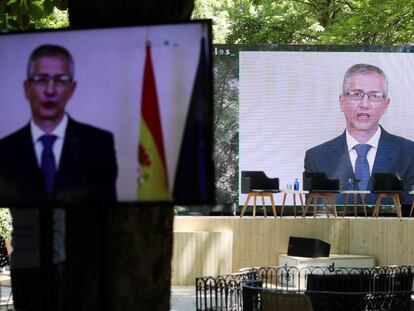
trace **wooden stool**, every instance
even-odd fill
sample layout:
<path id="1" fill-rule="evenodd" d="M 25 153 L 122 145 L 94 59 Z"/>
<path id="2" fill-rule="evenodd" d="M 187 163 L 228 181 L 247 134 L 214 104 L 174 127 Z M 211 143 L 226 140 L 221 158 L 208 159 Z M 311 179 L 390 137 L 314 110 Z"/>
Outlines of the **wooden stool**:
<path id="1" fill-rule="evenodd" d="M 296 219 L 296 196 L 297 194 L 300 200 L 300 204 L 302 211 L 302 216 L 304 213 L 304 207 L 302 195 L 305 194 L 309 194 L 309 191 L 293 190 L 282 190 L 283 196 L 280 219 L 281 218 L 282 218 L 284 211 L 285 206 L 286 198 L 288 194 L 292 194 L 293 198 L 294 208 L 294 216 Z"/>
<path id="2" fill-rule="evenodd" d="M 308 197 L 306 203 L 305 211 L 303 215 L 303 217 L 305 217 L 310 205 L 313 199 L 314 213 L 314 218 L 316 218 L 316 210 L 318 202 L 318 197 L 322 198 L 323 203 L 327 216 L 327 218 L 329 218 L 329 214 L 328 210 L 327 199 L 330 199 L 333 208 L 334 216 L 337 217 L 336 207 L 335 202 L 335 193 L 329 192 L 311 192 Z"/>
<path id="3" fill-rule="evenodd" d="M 369 191 L 359 190 L 345 190 L 340 192 L 345 195 L 343 217 L 345 216 L 346 210 L 349 200 L 349 196 L 353 194 L 354 206 L 354 212 L 356 218 L 357 216 L 358 194 L 360 195 L 361 201 L 363 208 L 365 216 L 367 219 L 367 215 L 365 201 L 365 195 L 370 193 Z"/>
<path id="4" fill-rule="evenodd" d="M 262 198 L 262 207 L 264 215 L 264 217 L 267 217 L 266 210 L 265 202 L 264 201 L 264 197 L 269 197 L 271 202 L 272 208 L 272 210 L 274 217 L 277 217 L 277 214 L 274 202 L 273 193 L 274 192 L 263 192 L 257 191 L 255 192 L 249 192 L 246 199 L 245 203 L 241 212 L 240 217 L 243 217 L 249 201 L 252 196 L 254 197 L 253 213 L 253 217 L 256 217 L 256 199 L 258 196 Z"/>
<path id="5" fill-rule="evenodd" d="M 382 199 L 385 198 L 392 198 L 394 205 L 394 209 L 395 207 L 397 215 L 400 219 L 402 216 L 400 199 L 399 198 L 399 193 L 379 193 L 377 198 L 375 206 L 372 217 L 378 217 Z M 410 215 L 411 217 L 411 213 L 410 211 Z"/>

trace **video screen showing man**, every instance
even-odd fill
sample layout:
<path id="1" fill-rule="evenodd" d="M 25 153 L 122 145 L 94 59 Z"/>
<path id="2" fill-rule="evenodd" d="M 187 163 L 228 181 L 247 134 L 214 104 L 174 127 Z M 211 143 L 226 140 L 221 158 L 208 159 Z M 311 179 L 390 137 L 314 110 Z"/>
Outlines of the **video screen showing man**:
<path id="1" fill-rule="evenodd" d="M 402 204 L 410 204 L 411 200 L 408 194 L 409 187 L 414 184 L 414 142 L 405 138 L 388 133 L 380 124 L 381 117 L 385 114 L 391 102 L 388 93 L 388 83 L 387 76 L 379 67 L 367 64 L 356 64 L 349 68 L 345 74 L 343 81 L 343 92 L 339 97 L 340 109 L 345 117 L 346 129 L 340 136 L 306 151 L 304 167 L 307 172 L 324 172 L 332 179 L 339 179 L 341 188 L 348 189 L 348 180 L 357 181 L 357 190 L 369 190 L 371 185 L 371 174 L 377 172 L 395 172 L 404 180 L 406 191 L 402 198 Z M 375 199 L 374 195 L 368 195 L 367 204 L 373 204 Z"/>
<path id="2" fill-rule="evenodd" d="M 113 136 L 110 132 L 77 122 L 64 111 L 76 88 L 74 60 L 68 50 L 61 46 L 53 45 L 41 45 L 34 50 L 30 56 L 27 68 L 27 77 L 23 84 L 24 93 L 31 109 L 31 119 L 25 126 L 0 140 L 0 193 L 2 201 L 20 205 L 10 209 L 13 221 L 12 244 L 13 250 L 10 260 L 13 293 L 15 308 L 19 310 L 41 310 L 39 282 L 40 277 L 39 232 L 39 215 L 38 208 L 51 203 L 109 203 L 117 201 L 115 186 L 117 175 L 117 167 Z M 61 264 L 65 262 L 65 210 L 55 208 L 53 217 L 54 237 L 53 259 L 55 280 L 61 272 Z"/>

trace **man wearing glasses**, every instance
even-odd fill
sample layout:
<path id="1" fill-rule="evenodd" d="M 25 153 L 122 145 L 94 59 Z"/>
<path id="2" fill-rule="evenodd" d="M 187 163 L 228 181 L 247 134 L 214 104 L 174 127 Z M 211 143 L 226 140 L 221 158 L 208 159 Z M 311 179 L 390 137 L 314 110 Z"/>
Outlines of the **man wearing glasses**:
<path id="1" fill-rule="evenodd" d="M 343 134 L 329 141 L 308 150 L 305 156 L 305 172 L 324 172 L 332 179 L 339 179 L 341 189 L 348 189 L 349 180 L 357 180 L 357 190 L 370 190 L 370 177 L 373 172 L 397 172 L 404 181 L 406 190 L 414 183 L 414 142 L 389 133 L 379 125 L 382 115 L 387 111 L 390 101 L 388 94 L 388 82 L 385 73 L 378 67 L 367 64 L 356 64 L 349 68 L 345 74 L 343 82 L 343 92 L 339 97 L 340 109 L 344 113 L 346 124 L 346 129 Z M 406 192 L 401 203 L 410 204 L 410 197 Z M 375 199 L 373 195 L 368 195 L 367 204 L 373 204 Z"/>
<path id="2" fill-rule="evenodd" d="M 41 310 L 45 308 L 41 303 L 41 290 L 45 288 L 43 269 L 39 270 L 44 248 L 40 241 L 40 235 L 46 218 L 39 217 L 46 206 L 69 205 L 76 207 L 80 204 L 86 207 L 93 207 L 98 204 L 109 204 L 116 201 L 115 185 L 117 174 L 117 168 L 113 136 L 110 132 L 77 122 L 65 112 L 65 107 L 75 92 L 77 84 L 74 78 L 74 61 L 68 50 L 58 45 L 42 45 L 35 49 L 30 56 L 27 68 L 27 77 L 23 84 L 25 96 L 30 105 L 31 119 L 26 126 L 0 140 L 0 182 L 2 199 L 17 207 L 11 208 L 13 223 L 12 242 L 13 250 L 10 261 L 14 302 L 16 310 Z M 65 237 L 66 232 L 65 219 L 70 220 L 73 214 L 66 214 L 64 210 L 54 208 L 53 213 L 53 245 L 53 270 L 51 276 L 53 283 L 45 286 L 53 286 L 56 296 L 48 299 L 54 299 L 53 310 L 62 309 L 63 264 L 66 258 Z M 85 235 L 85 242 L 90 237 L 99 234 L 96 225 L 97 221 L 92 220 Z M 78 258 L 84 258 L 85 270 L 97 263 L 83 254 L 79 254 Z M 84 290 L 80 283 L 79 292 Z M 79 217 L 83 217 L 84 213 L 78 213 Z M 93 242 L 89 248 L 94 249 Z"/>

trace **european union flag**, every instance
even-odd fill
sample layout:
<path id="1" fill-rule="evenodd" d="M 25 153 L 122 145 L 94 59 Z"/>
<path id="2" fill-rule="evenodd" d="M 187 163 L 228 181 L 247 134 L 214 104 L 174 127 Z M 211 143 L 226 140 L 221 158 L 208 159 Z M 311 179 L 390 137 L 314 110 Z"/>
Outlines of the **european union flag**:
<path id="1" fill-rule="evenodd" d="M 212 112 L 212 103 L 209 101 L 211 89 L 210 81 L 211 73 L 209 70 L 206 53 L 205 38 L 203 37 L 201 41 L 199 61 L 186 122 L 183 139 L 182 140 L 179 159 L 175 176 L 174 197 L 175 201 L 182 203 L 195 203 L 206 202 L 213 197 L 214 181 L 214 170 L 211 164 L 211 160 L 212 150 L 211 146 L 212 130 L 211 118 Z"/>

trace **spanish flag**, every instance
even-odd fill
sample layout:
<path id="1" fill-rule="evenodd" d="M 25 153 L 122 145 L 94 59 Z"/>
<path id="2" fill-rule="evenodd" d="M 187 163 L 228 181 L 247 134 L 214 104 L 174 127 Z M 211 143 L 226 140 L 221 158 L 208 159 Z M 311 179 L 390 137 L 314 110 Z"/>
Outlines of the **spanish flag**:
<path id="1" fill-rule="evenodd" d="M 169 192 L 168 181 L 168 177 L 166 167 L 166 161 L 158 102 L 155 79 L 153 69 L 151 57 L 151 47 L 149 42 L 146 43 L 146 56 L 143 80 L 140 129 L 140 140 L 138 150 L 138 160 L 140 165 L 138 183 L 138 200 L 143 201 L 162 201 L 171 200 L 171 196 Z"/>

